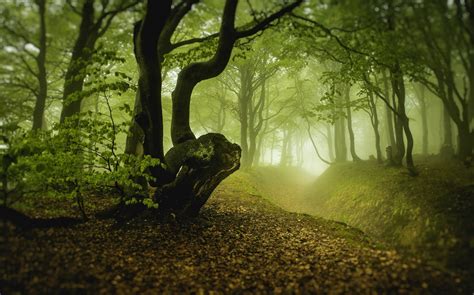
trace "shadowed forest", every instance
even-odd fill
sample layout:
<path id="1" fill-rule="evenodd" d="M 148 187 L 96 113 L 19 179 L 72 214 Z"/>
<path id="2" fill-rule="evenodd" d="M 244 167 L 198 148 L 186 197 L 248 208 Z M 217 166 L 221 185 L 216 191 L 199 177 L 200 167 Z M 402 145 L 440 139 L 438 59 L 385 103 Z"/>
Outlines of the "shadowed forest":
<path id="1" fill-rule="evenodd" d="M 474 0 L 1 0 L 0 9 L 0 294 L 474 294 Z"/>

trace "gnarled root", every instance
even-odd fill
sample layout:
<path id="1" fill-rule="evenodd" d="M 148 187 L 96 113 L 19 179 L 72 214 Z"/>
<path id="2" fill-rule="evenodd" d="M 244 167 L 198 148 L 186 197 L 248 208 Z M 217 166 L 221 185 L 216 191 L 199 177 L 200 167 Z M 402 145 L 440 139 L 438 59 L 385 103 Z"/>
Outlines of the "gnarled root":
<path id="1" fill-rule="evenodd" d="M 154 199 L 159 205 L 159 213 L 165 217 L 173 214 L 179 218 L 193 217 L 197 216 L 200 210 L 209 198 L 211 194 L 221 181 L 240 168 L 241 148 L 236 144 L 230 143 L 222 134 L 210 133 L 193 140 L 187 141 L 172 148 L 165 156 L 166 162 L 170 171 L 176 175 L 173 181 L 158 188 L 154 195 Z"/>

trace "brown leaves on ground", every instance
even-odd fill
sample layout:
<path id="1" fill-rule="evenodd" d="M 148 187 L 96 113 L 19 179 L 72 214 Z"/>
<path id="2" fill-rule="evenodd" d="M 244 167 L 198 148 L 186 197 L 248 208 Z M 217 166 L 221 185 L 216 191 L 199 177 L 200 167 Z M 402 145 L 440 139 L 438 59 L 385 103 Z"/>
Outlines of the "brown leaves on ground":
<path id="1" fill-rule="evenodd" d="M 20 232 L 9 225 L 5 226 L 5 233 L 1 244 L 0 267 L 0 293 L 13 294 L 18 291 L 24 294 L 91 293 L 111 294 L 210 293 L 348 293 L 356 294 L 389 293 L 461 293 L 464 282 L 455 276 L 422 264 L 419 260 L 403 258 L 395 252 L 376 249 L 370 243 L 352 240 L 340 234 L 345 230 L 344 225 L 336 225 L 304 215 L 290 214 L 271 205 L 258 197 L 247 195 L 225 185 L 218 189 L 198 219 L 187 223 L 160 224 L 153 217 L 142 216 L 120 227 L 114 226 L 112 221 L 92 220 L 87 223 L 72 228 L 38 229 L 25 232 Z"/>

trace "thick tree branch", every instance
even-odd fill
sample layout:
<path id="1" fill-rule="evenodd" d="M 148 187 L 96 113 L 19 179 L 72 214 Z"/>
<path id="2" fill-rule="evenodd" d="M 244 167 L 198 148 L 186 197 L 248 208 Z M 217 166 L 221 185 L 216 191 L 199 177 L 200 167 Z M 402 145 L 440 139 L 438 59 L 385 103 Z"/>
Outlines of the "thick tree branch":
<path id="1" fill-rule="evenodd" d="M 296 8 L 302 4 L 303 0 L 298 0 L 287 6 L 272 14 L 255 25 L 249 29 L 240 31 L 237 31 L 236 36 L 237 39 L 248 37 L 256 34 L 261 31 L 265 30 L 272 22 L 280 18 L 286 14 L 290 13 Z"/>

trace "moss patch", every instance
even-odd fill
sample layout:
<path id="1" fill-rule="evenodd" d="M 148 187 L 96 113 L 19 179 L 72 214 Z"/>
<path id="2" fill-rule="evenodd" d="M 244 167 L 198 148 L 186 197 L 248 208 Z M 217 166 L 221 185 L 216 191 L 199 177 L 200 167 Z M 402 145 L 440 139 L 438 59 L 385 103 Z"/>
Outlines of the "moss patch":
<path id="1" fill-rule="evenodd" d="M 474 267 L 474 249 L 472 241 L 474 236 L 474 169 L 467 169 L 457 162 L 441 162 L 434 159 L 418 160 L 419 177 L 410 177 L 405 169 L 384 167 L 373 162 L 349 163 L 331 166 L 308 190 L 303 198 L 307 213 L 343 222 L 361 229 L 365 232 L 401 248 L 433 260 L 442 266 L 467 270 L 472 274 Z"/>

